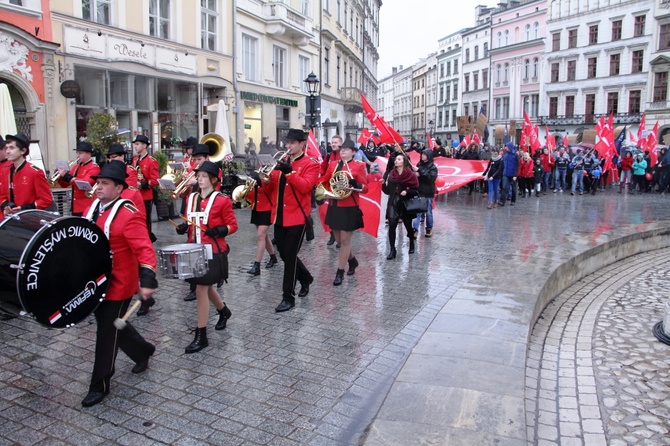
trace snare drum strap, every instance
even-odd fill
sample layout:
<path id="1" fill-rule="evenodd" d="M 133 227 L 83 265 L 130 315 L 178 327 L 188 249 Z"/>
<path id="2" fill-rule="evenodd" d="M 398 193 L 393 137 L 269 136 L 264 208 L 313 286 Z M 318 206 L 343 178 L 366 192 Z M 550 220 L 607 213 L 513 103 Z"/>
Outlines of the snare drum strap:
<path id="1" fill-rule="evenodd" d="M 216 191 L 209 196 L 209 200 L 204 212 L 199 212 L 201 200 L 200 194 L 196 192 L 191 194 L 189 197 L 188 210 L 189 208 L 188 216 L 190 219 L 194 219 L 197 223 L 207 226 L 209 214 L 216 198 L 220 193 Z M 195 239 L 196 243 L 201 243 L 201 230 L 196 226 L 195 231 L 196 236 Z"/>
<path id="2" fill-rule="evenodd" d="M 110 232 L 110 228 L 113 221 L 121 205 L 128 203 L 132 204 L 131 200 L 120 198 L 114 204 L 111 209 L 109 217 L 106 219 L 105 224 L 103 230 L 106 236 L 109 240 Z M 99 216 L 98 211 L 100 203 L 100 199 L 95 199 L 88 211 L 86 218 L 95 222 Z"/>

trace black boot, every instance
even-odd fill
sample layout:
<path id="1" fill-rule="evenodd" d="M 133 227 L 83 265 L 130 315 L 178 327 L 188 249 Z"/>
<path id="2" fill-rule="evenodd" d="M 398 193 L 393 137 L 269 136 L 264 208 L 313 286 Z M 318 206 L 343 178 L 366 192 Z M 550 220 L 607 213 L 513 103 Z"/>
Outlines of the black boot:
<path id="1" fill-rule="evenodd" d="M 356 258 L 354 256 L 352 259 L 348 260 L 349 268 L 347 272 L 347 275 L 353 275 L 355 274 L 355 270 L 359 265 L 359 264 Z"/>
<path id="2" fill-rule="evenodd" d="M 330 238 L 328 242 L 327 243 L 328 246 L 333 245 L 336 241 L 335 237 L 333 232 L 330 233 Z"/>
<path id="3" fill-rule="evenodd" d="M 276 255 L 271 255 L 270 258 L 270 260 L 266 263 L 265 268 L 267 269 L 271 268 L 277 264 L 278 262 Z"/>
<path id="4" fill-rule="evenodd" d="M 222 330 L 226 328 L 227 321 L 232 315 L 232 313 L 230 309 L 226 306 L 224 301 L 224 306 L 221 310 L 217 310 L 218 314 L 219 314 L 219 318 L 215 326 L 215 330 Z"/>
<path id="5" fill-rule="evenodd" d="M 342 284 L 344 273 L 344 269 L 337 269 L 336 275 L 335 279 L 333 283 L 334 286 L 338 286 Z"/>
<path id="6" fill-rule="evenodd" d="M 387 255 L 387 260 L 391 260 L 396 258 L 397 252 L 395 247 L 392 247 L 390 252 L 388 256 Z"/>
<path id="7" fill-rule="evenodd" d="M 410 240 L 409 249 L 409 254 L 411 254 L 415 252 L 415 240 L 411 237 L 408 239 Z"/>
<path id="8" fill-rule="evenodd" d="M 137 310 L 137 315 L 140 316 L 147 315 L 149 311 L 149 308 L 153 306 L 155 303 L 155 299 L 152 297 L 147 298 L 149 299 L 143 300 L 142 299 L 141 305 L 138 311 Z"/>
<path id="9" fill-rule="evenodd" d="M 201 328 L 196 328 L 194 341 L 186 347 L 185 352 L 187 354 L 194 353 L 199 351 L 208 346 L 208 343 L 206 331 L 206 326 Z"/>
<path id="10" fill-rule="evenodd" d="M 260 262 L 254 262 L 254 263 L 251 269 L 246 272 L 251 275 L 256 276 L 260 275 Z"/>

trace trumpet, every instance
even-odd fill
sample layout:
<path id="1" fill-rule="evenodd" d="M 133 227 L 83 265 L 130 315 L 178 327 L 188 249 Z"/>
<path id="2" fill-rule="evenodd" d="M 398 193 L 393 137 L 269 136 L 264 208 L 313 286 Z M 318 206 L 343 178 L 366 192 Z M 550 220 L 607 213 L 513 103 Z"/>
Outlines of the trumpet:
<path id="1" fill-rule="evenodd" d="M 171 194 L 171 198 L 174 200 L 178 199 L 180 195 L 184 193 L 189 186 L 190 181 L 195 177 L 196 173 L 195 168 L 192 172 L 186 175 L 182 175 L 181 179 L 176 186 L 174 191 Z"/>
<path id="2" fill-rule="evenodd" d="M 57 182 L 60 177 L 61 176 L 59 172 L 55 172 L 48 180 L 49 184 L 53 187 L 57 185 Z M 77 161 L 78 163 L 78 159 L 76 159 L 68 163 L 68 169 L 72 167 Z"/>
<path id="3" fill-rule="evenodd" d="M 280 151 L 276 152 L 273 156 L 273 162 L 267 164 L 262 166 L 257 171 L 260 178 L 263 182 L 269 182 L 271 173 L 276 167 L 280 162 L 286 161 L 290 155 L 288 151 Z"/>
<path id="4" fill-rule="evenodd" d="M 92 189 L 85 192 L 85 196 L 90 199 L 95 197 L 95 194 L 98 187 L 98 185 L 97 183 L 92 186 Z"/>

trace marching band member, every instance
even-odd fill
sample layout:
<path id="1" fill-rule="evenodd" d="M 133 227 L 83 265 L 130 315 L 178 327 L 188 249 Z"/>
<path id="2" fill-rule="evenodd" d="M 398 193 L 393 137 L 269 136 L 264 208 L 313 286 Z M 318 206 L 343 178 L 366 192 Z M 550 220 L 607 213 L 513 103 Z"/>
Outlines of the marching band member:
<path id="1" fill-rule="evenodd" d="M 9 165 L 0 170 L 0 205 L 5 217 L 20 211 L 28 209 L 48 209 L 53 203 L 53 199 L 47 179 L 43 171 L 24 159 L 29 153 L 30 140 L 26 135 L 22 134 L 4 136 L 6 140 L 5 152 Z"/>
<path id="2" fill-rule="evenodd" d="M 58 169 L 59 178 L 58 183 L 61 187 L 66 188 L 70 187 L 72 190 L 72 201 L 71 210 L 73 216 L 82 216 L 84 211 L 91 205 L 93 198 L 86 195 L 86 191 L 78 188 L 74 181 L 83 181 L 88 182 L 92 187 L 95 182 L 92 178 L 100 172 L 100 168 L 95 162 L 92 157 L 93 153 L 93 147 L 90 143 L 83 141 L 77 142 L 76 149 L 75 148 L 77 160 L 68 172 L 66 169 Z"/>
<path id="3" fill-rule="evenodd" d="M 5 151 L 6 142 L 0 134 L 0 170 L 5 167 L 8 167 L 11 163 L 8 162 Z"/>
<path id="4" fill-rule="evenodd" d="M 309 293 L 309 285 L 314 281 L 312 276 L 298 256 L 305 233 L 307 218 L 311 210 L 311 196 L 319 175 L 319 166 L 318 161 L 305 155 L 305 148 L 308 135 L 301 129 L 289 129 L 286 138 L 286 151 L 289 159 L 278 163 L 263 186 L 268 188 L 269 195 L 273 198 L 272 221 L 275 226 L 274 233 L 278 251 L 285 265 L 282 289 L 282 301 L 275 309 L 276 313 L 287 311 L 295 306 L 295 295 L 294 291 L 297 280 L 302 284 L 298 296 L 303 297 Z"/>
<path id="5" fill-rule="evenodd" d="M 194 149 L 198 142 L 197 138 L 191 136 L 187 138 L 186 142 L 184 144 L 184 155 L 183 162 L 185 170 L 185 173 L 190 173 L 196 166 L 196 162 L 193 157 L 192 153 Z"/>
<path id="6" fill-rule="evenodd" d="M 325 219 L 325 223 L 330 227 L 340 248 L 339 255 L 338 267 L 333 285 L 338 286 L 342 284 L 344 273 L 345 263 L 349 266 L 347 275 L 353 275 L 359 264 L 352 252 L 351 240 L 354 231 L 363 227 L 362 213 L 359 206 L 359 191 L 352 191 L 351 195 L 340 200 L 330 199 Z M 351 177 L 348 182 L 349 187 L 357 189 L 367 190 L 367 175 L 365 162 L 352 160 L 356 149 L 354 141 L 346 140 L 340 147 L 339 152 L 341 160 L 331 162 L 328 169 L 323 177 L 324 181 L 329 181 L 337 172 L 344 171 L 349 173 Z"/>
<path id="7" fill-rule="evenodd" d="M 133 142 L 133 148 L 136 154 L 132 161 L 132 167 L 137 171 L 137 180 L 136 187 L 141 193 L 143 198 L 146 214 L 146 223 L 149 235 L 153 244 L 157 239 L 152 230 L 152 226 L 151 219 L 154 194 L 153 188 L 158 185 L 159 170 L 157 160 L 148 154 L 149 140 L 145 135 L 137 135 Z M 146 314 L 143 306 L 138 313 L 138 315 Z"/>
<path id="8" fill-rule="evenodd" d="M 343 138 L 339 135 L 334 135 L 331 139 L 331 152 L 324 157 L 322 162 L 320 166 L 320 176 L 324 176 L 331 162 L 340 160 L 340 149 L 343 142 Z M 331 231 L 329 240 L 327 243 L 328 247 L 336 242 L 334 233 Z M 339 248 L 340 247 L 339 242 L 336 246 Z"/>
<path id="9" fill-rule="evenodd" d="M 86 217 L 93 220 L 107 235 L 113 255 L 111 280 L 105 298 L 94 312 L 97 324 L 95 359 L 88 393 L 81 403 L 85 408 L 101 402 L 109 392 L 111 379 L 115 370 L 115 362 L 119 347 L 132 360 L 136 363 L 131 373 L 143 373 L 148 366 L 149 357 L 155 352 L 155 346 L 144 339 L 131 324 L 127 322 L 124 330 L 118 330 L 114 325 L 114 321 L 124 315 L 128 308 L 133 295 L 139 291 L 142 301 L 153 301 L 153 294 L 158 285 L 155 272 L 156 264 L 156 257 L 146 229 L 146 225 L 139 211 L 127 200 L 120 198 L 122 190 L 127 187 L 125 166 L 121 162 L 113 161 L 102 167 L 100 172 L 94 179 L 97 185 L 96 192 L 96 199 L 86 213 Z"/>
<path id="10" fill-rule="evenodd" d="M 114 161 L 122 162 L 127 174 L 126 183 L 132 185 L 124 189 L 121 193 L 121 197 L 131 200 L 146 222 L 146 211 L 144 205 L 143 198 L 140 192 L 135 186 L 137 183 L 137 171 L 126 164 L 125 159 L 126 152 L 124 146 L 118 143 L 110 144 L 107 154 L 108 163 Z"/>
<path id="11" fill-rule="evenodd" d="M 177 233 L 182 234 L 189 232 L 189 242 L 207 245 L 211 248 L 213 258 L 209 262 L 209 271 L 202 277 L 186 280 L 196 284 L 197 312 L 197 326 L 194 341 L 185 348 L 185 354 L 194 353 L 208 346 L 206 328 L 209 315 L 209 301 L 214 305 L 219 315 L 215 330 L 223 330 L 232 314 L 230 310 L 222 300 L 214 286 L 217 283 L 220 287 L 228 277 L 228 257 L 229 247 L 226 241 L 225 237 L 235 232 L 238 226 L 230 198 L 218 192 L 215 187 L 219 181 L 219 168 L 213 162 L 205 161 L 196 169 L 199 192 L 192 193 L 189 197 L 187 208 L 187 217 L 195 225 L 184 223 L 177 228 Z"/>
<path id="12" fill-rule="evenodd" d="M 258 180 L 258 174 L 255 175 L 256 183 L 253 190 L 253 195 L 251 207 L 251 223 L 256 226 L 257 239 L 256 256 L 252 268 L 247 271 L 247 273 L 256 276 L 260 275 L 260 263 L 263 257 L 264 252 L 266 249 L 271 259 L 266 263 L 265 268 L 267 269 L 271 268 L 278 263 L 274 248 L 268 233 L 269 228 L 271 224 L 271 218 L 273 203 L 272 198 L 267 191 Z"/>

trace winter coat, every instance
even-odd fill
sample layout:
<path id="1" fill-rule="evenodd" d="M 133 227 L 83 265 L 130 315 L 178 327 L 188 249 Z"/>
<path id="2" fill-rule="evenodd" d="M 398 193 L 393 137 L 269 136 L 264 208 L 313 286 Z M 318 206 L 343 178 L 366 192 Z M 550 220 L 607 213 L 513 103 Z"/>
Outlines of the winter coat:
<path id="1" fill-rule="evenodd" d="M 429 149 L 425 149 L 423 152 L 427 158 L 426 162 L 421 161 L 417 164 L 418 172 L 419 188 L 418 186 L 419 195 L 424 197 L 433 198 L 435 194 L 435 182 L 438 175 L 438 171 L 437 167 L 433 161 L 433 151 Z"/>

